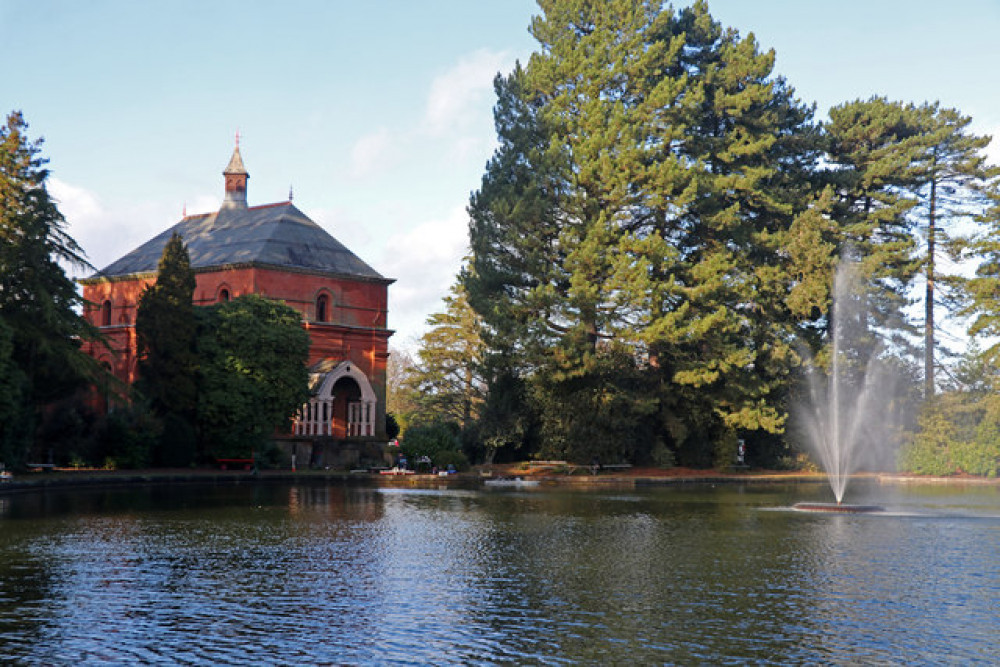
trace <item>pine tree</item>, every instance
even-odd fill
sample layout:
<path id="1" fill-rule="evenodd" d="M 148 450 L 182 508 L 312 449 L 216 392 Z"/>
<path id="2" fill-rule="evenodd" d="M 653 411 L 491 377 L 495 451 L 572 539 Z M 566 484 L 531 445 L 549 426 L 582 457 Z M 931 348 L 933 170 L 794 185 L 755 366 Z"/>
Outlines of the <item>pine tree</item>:
<path id="1" fill-rule="evenodd" d="M 997 172 L 987 167 L 984 151 L 990 142 L 990 137 L 971 134 L 968 130 L 972 120 L 955 109 L 944 108 L 935 103 L 922 105 L 917 111 L 920 121 L 922 145 L 917 182 L 912 189 L 919 198 L 920 206 L 913 210 L 913 217 L 922 223 L 927 243 L 921 261 L 925 280 L 924 357 L 925 399 L 931 398 L 935 393 L 936 303 L 940 296 L 954 311 L 960 303 L 963 280 L 958 276 L 942 271 L 941 254 L 957 261 L 966 245 L 967 234 L 963 232 L 987 205 L 989 193 L 997 188 Z"/>
<path id="2" fill-rule="evenodd" d="M 839 227 L 839 253 L 849 255 L 866 287 L 858 296 L 858 339 L 869 352 L 877 346 L 877 339 L 887 337 L 903 348 L 908 347 L 912 326 L 904 312 L 910 303 L 909 290 L 919 269 L 914 222 L 908 215 L 916 201 L 907 193 L 916 185 L 923 140 L 920 118 L 914 105 L 874 97 L 840 105 L 830 110 L 830 122 L 825 126 L 829 162 L 832 167 L 827 174 L 836 194 L 832 215 Z"/>
<path id="3" fill-rule="evenodd" d="M 500 146 L 488 164 L 480 189 L 472 195 L 469 208 L 472 259 L 460 277 L 470 305 L 479 315 L 485 325 L 483 336 L 489 350 L 510 360 L 516 357 L 529 365 L 536 363 L 567 329 L 572 317 L 564 310 L 570 280 L 563 265 L 565 260 L 560 237 L 563 226 L 558 207 L 559 192 L 563 189 L 554 157 L 548 154 L 549 136 L 538 117 L 538 103 L 529 96 L 526 72 L 518 65 L 508 77 L 497 77 L 494 83 L 498 99 L 494 113 Z"/>
<path id="4" fill-rule="evenodd" d="M 986 341 L 986 347 L 979 352 L 979 359 L 989 367 L 1000 368 L 1000 184 L 1000 168 L 995 167 L 987 171 L 991 186 L 985 192 L 988 202 L 976 219 L 979 224 L 978 232 L 969 240 L 968 253 L 979 261 L 975 274 L 964 286 L 967 300 L 960 314 L 971 318 L 967 333 L 975 339 Z"/>
<path id="5" fill-rule="evenodd" d="M 508 347 L 510 358 L 523 360 L 520 370 L 540 380 L 534 399 L 542 402 L 548 389 L 578 393 L 558 399 L 562 405 L 589 405 L 588 396 L 648 391 L 648 383 L 631 383 L 626 363 L 617 378 L 606 366 L 625 351 L 640 372 L 658 379 L 661 423 L 676 444 L 685 439 L 704 442 L 717 429 L 782 429 L 783 416 L 779 400 L 791 356 L 792 319 L 786 299 L 792 282 L 783 245 L 795 216 L 805 211 L 815 192 L 810 176 L 819 148 L 810 109 L 800 104 L 782 78 L 772 76 L 774 53 L 761 53 L 752 36 L 745 38 L 713 21 L 704 2 L 676 13 L 654 2 L 624 0 L 602 3 L 544 0 L 531 29 L 541 46 L 524 68 L 498 87 L 497 124 L 500 146 L 470 207 L 474 276 L 468 281 L 470 300 L 492 330 L 502 321 L 507 334 L 526 334 Z M 646 396 L 635 393 L 623 403 L 640 405 Z"/>
<path id="6" fill-rule="evenodd" d="M 12 112 L 0 128 L 0 369 L 6 369 L 0 387 L 0 412 L 17 417 L 0 420 L 0 459 L 13 466 L 23 461 L 33 437 L 39 409 L 45 404 L 67 396 L 98 376 L 99 369 L 92 359 L 80 351 L 80 341 L 95 340 L 96 333 L 79 314 L 82 299 L 60 263 L 89 268 L 81 249 L 64 230 L 65 222 L 48 192 L 46 160 L 40 156 L 41 140 L 31 142 L 27 136 L 27 124 L 19 112 Z"/>

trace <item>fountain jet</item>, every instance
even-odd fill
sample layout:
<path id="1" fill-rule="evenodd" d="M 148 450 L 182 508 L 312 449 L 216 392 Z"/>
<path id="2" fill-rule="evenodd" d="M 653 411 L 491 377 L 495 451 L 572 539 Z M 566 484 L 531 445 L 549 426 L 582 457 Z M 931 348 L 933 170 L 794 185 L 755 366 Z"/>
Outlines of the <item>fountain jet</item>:
<path id="1" fill-rule="evenodd" d="M 890 443 L 892 424 L 890 413 L 895 392 L 891 374 L 881 361 L 878 348 L 866 323 L 867 313 L 853 262 L 842 259 L 835 276 L 831 320 L 832 345 L 826 373 L 819 369 L 814 359 L 807 355 L 809 403 L 800 410 L 799 420 L 808 438 L 812 451 L 818 456 L 827 476 L 838 506 L 842 505 L 849 477 L 859 470 L 863 457 L 872 462 L 872 452 Z"/>

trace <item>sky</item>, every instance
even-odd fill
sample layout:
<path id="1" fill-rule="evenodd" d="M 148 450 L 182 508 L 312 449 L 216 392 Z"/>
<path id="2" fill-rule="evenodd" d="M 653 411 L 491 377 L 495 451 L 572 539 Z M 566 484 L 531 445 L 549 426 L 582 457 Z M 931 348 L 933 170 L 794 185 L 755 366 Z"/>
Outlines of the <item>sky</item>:
<path id="1" fill-rule="evenodd" d="M 397 281 L 389 289 L 389 327 L 395 330 L 392 346 L 415 351 L 429 315 L 439 311 L 468 250 L 466 206 L 495 147 L 493 77 L 528 59 L 537 46 L 527 29 L 538 8 L 533 0 L 372 0 L 365 2 L 338 0 L 174 0 L 148 3 L 129 0 L 0 0 L 0 112 L 23 111 L 32 138 L 42 137 L 51 172 L 49 187 L 66 219 L 67 228 L 95 267 L 102 268 L 189 214 L 216 211 L 223 198 L 223 174 L 239 132 L 241 153 L 250 176 L 247 198 L 251 206 L 287 200 L 292 189 L 295 205 L 380 273 Z M 802 101 L 816 104 L 818 120 L 834 105 L 877 95 L 908 102 L 939 101 L 972 117 L 975 133 L 1000 136 L 1000 0 L 709 0 L 712 16 L 777 53 L 775 72 L 790 81 Z M 1000 164 L 1000 137 L 990 148 L 991 160 Z"/>

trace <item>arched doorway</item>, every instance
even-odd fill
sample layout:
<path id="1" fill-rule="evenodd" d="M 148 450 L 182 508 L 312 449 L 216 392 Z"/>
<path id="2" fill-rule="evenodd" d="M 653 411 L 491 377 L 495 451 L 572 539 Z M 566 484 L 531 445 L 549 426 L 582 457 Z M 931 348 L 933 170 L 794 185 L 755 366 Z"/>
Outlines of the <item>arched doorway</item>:
<path id="1" fill-rule="evenodd" d="M 375 433 L 374 425 L 377 400 L 368 378 L 350 361 L 339 362 L 332 370 L 326 370 L 331 362 L 325 361 L 316 365 L 310 379 L 310 386 L 313 390 L 313 397 L 300 410 L 294 426 L 294 435 L 311 436 L 329 436 L 337 438 L 372 437 Z"/>

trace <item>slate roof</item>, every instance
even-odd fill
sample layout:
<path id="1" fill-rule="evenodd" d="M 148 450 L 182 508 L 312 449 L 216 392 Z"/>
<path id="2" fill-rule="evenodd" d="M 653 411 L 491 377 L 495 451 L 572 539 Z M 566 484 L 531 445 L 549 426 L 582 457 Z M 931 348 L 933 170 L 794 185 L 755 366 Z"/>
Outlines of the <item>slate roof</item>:
<path id="1" fill-rule="evenodd" d="M 237 144 L 230 161 L 223 173 L 224 174 L 235 174 L 248 175 L 243 163 L 242 158 Z"/>
<path id="2" fill-rule="evenodd" d="M 189 216 L 95 274 L 90 279 L 112 278 L 156 272 L 164 247 L 174 231 L 179 232 L 188 248 L 192 268 L 197 270 L 234 265 L 255 265 L 379 281 L 392 282 L 379 274 L 298 209 L 290 202 L 245 208 L 224 208 L 215 213 Z"/>

